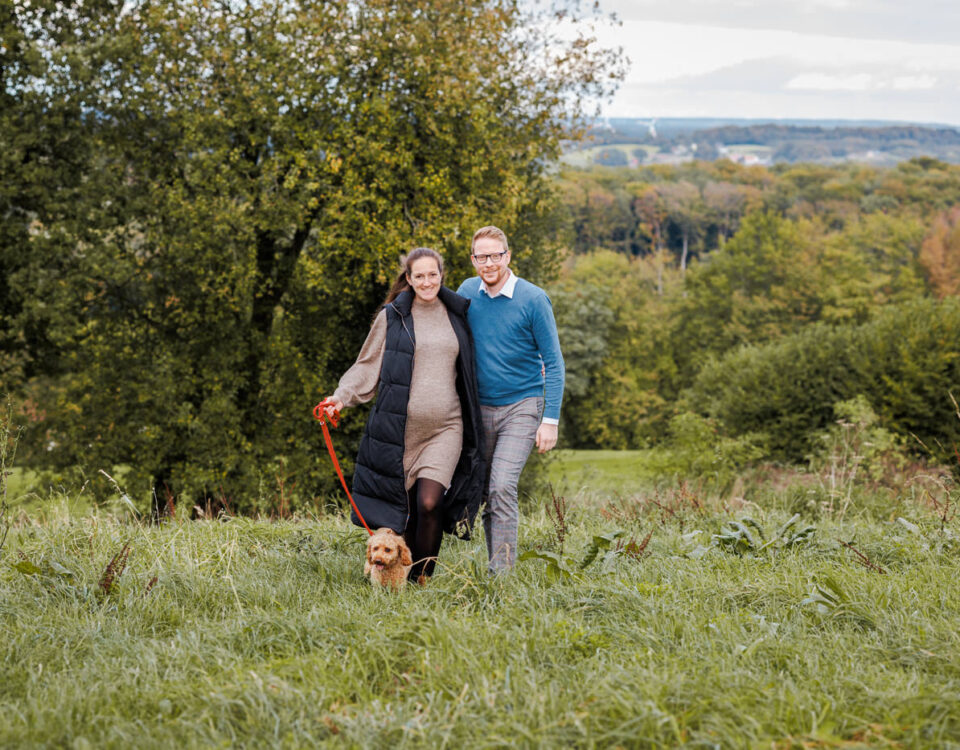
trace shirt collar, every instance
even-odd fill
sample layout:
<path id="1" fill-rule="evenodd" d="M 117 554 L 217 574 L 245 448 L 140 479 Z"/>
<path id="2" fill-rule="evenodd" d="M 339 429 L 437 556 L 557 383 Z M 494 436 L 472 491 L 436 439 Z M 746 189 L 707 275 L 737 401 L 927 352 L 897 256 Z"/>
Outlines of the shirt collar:
<path id="1" fill-rule="evenodd" d="M 481 280 L 481 290 L 489 296 L 493 298 L 497 296 L 503 296 L 512 299 L 518 278 L 512 271 L 508 269 L 509 276 L 506 282 L 499 292 L 495 295 L 490 295 L 489 289 L 484 281 Z"/>

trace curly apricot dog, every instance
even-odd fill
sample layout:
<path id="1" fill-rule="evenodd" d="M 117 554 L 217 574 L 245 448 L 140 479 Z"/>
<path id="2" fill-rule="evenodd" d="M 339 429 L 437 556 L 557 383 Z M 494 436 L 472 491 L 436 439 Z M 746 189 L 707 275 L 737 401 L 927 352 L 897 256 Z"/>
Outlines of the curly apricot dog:
<path id="1" fill-rule="evenodd" d="M 405 585 L 412 562 L 411 553 L 403 538 L 388 528 L 381 528 L 368 538 L 366 550 L 366 562 L 364 568 L 364 575 L 368 576 L 373 584 L 399 590 Z"/>

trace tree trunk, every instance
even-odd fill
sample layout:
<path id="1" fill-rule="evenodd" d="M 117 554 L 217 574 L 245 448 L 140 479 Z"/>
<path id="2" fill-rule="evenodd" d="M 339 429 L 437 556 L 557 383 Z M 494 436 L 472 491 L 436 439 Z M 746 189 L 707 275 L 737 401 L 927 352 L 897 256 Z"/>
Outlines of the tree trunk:
<path id="1" fill-rule="evenodd" d="M 663 251 L 661 239 L 660 225 L 658 223 L 656 227 L 655 238 L 657 265 L 657 291 L 659 296 L 663 296 Z"/>
<path id="2" fill-rule="evenodd" d="M 175 513 L 175 493 L 171 485 L 172 467 L 177 460 L 182 460 L 186 457 L 181 455 L 168 459 L 165 463 L 154 475 L 152 485 L 151 520 L 156 524 L 166 518 L 172 518 Z"/>
<path id="3" fill-rule="evenodd" d="M 657 255 L 657 291 L 659 297 L 663 295 L 663 270 L 664 265 L 663 260 L 663 254 L 662 250 L 658 250 Z"/>
<path id="4" fill-rule="evenodd" d="M 277 306 L 288 289 L 298 260 L 310 231 L 310 221 L 298 230 L 288 244 L 280 244 L 273 233 L 259 233 L 257 240 L 257 273 L 251 317 L 246 339 L 247 351 L 243 366 L 246 377 L 244 384 L 237 393 L 237 406 L 243 417 L 244 432 L 249 437 L 254 438 L 262 425 L 262 416 L 259 401 L 262 384 L 262 373 Z"/>

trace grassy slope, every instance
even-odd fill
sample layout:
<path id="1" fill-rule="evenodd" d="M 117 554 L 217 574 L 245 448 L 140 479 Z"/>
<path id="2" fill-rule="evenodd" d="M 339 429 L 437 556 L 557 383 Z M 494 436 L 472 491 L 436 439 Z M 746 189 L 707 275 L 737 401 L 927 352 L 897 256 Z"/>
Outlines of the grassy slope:
<path id="1" fill-rule="evenodd" d="M 187 747 L 226 743 L 250 746 L 391 745 L 410 747 L 578 746 L 713 744 L 727 747 L 829 745 L 842 739 L 881 747 L 894 740 L 914 748 L 960 741 L 960 591 L 956 546 L 918 512 L 919 534 L 898 523 L 852 520 L 842 526 L 822 520 L 814 544 L 798 551 L 743 559 L 713 548 L 697 560 L 685 555 L 713 534 L 730 514 L 687 510 L 661 517 L 625 503 L 604 508 L 588 502 L 570 510 L 566 553 L 579 560 L 592 534 L 619 528 L 638 540 L 653 530 L 646 557 L 593 563 L 579 578 L 549 582 L 542 560 L 522 561 L 513 575 L 488 579 L 480 543 L 445 542 L 440 573 L 427 589 L 410 589 L 398 596 L 371 590 L 360 574 L 363 534 L 338 518 L 274 523 L 240 519 L 144 527 L 109 516 L 78 518 L 52 513 L 44 525 L 23 524 L 11 531 L 0 568 L 0 716 L 0 745 Z M 547 515 L 535 509 L 523 520 L 521 545 L 557 551 L 556 535 Z M 830 575 L 851 601 L 824 614 L 802 603 L 816 581 Z M 108 559 L 129 539 L 134 550 L 115 595 L 99 596 L 97 582 Z M 836 539 L 849 539 L 888 571 L 883 575 L 858 565 Z M 41 568 L 54 562 L 69 572 L 27 575 L 13 568 L 21 554 Z M 752 513 L 770 528 L 785 516 L 773 510 Z M 152 575 L 159 579 L 149 595 L 142 592 Z"/>
<path id="2" fill-rule="evenodd" d="M 547 476 L 556 491 L 571 494 L 595 492 L 629 494 L 650 486 L 656 479 L 656 473 L 650 463 L 651 452 L 642 450 L 630 451 L 598 450 L 558 450 L 552 460 L 547 463 Z"/>

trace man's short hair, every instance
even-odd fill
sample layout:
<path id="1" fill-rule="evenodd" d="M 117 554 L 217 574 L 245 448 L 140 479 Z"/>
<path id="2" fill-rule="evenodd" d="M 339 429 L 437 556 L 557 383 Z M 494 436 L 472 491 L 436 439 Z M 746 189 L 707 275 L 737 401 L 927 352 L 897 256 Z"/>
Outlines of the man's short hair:
<path id="1" fill-rule="evenodd" d="M 494 238 L 500 242 L 504 253 L 509 252 L 509 249 L 506 235 L 502 230 L 494 226 L 486 226 L 477 230 L 473 236 L 471 246 L 471 252 L 472 252 L 478 239 L 485 238 Z"/>

